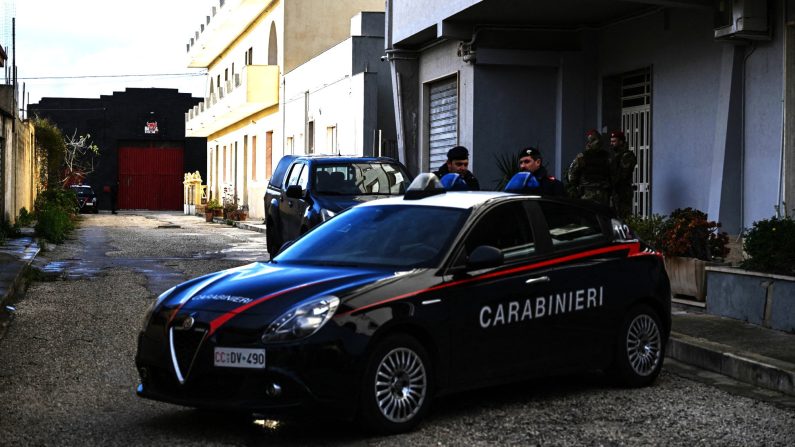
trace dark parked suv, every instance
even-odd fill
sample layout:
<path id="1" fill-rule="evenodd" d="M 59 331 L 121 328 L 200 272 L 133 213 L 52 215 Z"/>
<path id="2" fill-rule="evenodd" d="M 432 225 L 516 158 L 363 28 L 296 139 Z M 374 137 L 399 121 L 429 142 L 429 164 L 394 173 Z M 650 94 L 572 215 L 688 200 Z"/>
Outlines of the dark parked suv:
<path id="1" fill-rule="evenodd" d="M 264 199 L 268 251 L 274 256 L 284 242 L 295 239 L 313 227 L 340 212 L 358 203 L 380 198 L 404 194 L 412 179 L 404 165 L 394 159 L 383 157 L 299 156 L 287 155 L 280 160 L 268 185 Z"/>

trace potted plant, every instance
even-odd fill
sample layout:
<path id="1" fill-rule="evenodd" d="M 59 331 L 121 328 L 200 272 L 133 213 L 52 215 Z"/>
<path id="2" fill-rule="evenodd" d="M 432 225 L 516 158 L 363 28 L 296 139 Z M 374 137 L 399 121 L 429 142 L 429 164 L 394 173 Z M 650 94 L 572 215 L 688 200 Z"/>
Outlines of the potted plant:
<path id="1" fill-rule="evenodd" d="M 205 216 L 206 222 L 212 222 L 214 217 L 215 217 L 221 212 L 222 208 L 219 202 L 215 199 L 210 199 L 212 200 L 208 201 L 205 207 Z"/>
<path id="2" fill-rule="evenodd" d="M 233 219 L 232 215 L 236 213 L 237 209 L 237 205 L 235 202 L 231 201 L 225 201 L 223 205 L 223 218 L 229 220 Z"/>
<path id="3" fill-rule="evenodd" d="M 663 223 L 658 246 L 665 256 L 665 263 L 668 274 L 671 281 L 672 293 L 693 297 L 698 301 L 704 302 L 706 298 L 706 277 L 705 268 L 708 264 L 722 262 L 727 254 L 728 235 L 724 232 L 719 231 L 721 224 L 715 221 L 709 221 L 707 214 L 699 210 L 688 207 L 674 210 Z"/>
<path id="4" fill-rule="evenodd" d="M 705 268 L 708 264 L 719 263 L 723 261 L 728 252 L 728 235 L 720 230 L 721 224 L 715 221 L 708 220 L 707 213 L 689 207 L 675 210 L 662 223 L 657 243 L 665 258 L 665 265 L 670 279 L 673 294 L 693 297 L 698 301 L 705 301 L 707 291 Z"/>
<path id="5" fill-rule="evenodd" d="M 237 215 L 238 219 L 237 220 L 245 221 L 248 217 L 248 212 L 249 210 L 247 205 L 242 205 L 237 211 Z"/>
<path id="6" fill-rule="evenodd" d="M 710 292 L 707 298 L 707 312 L 733 318 L 775 329 L 795 333 L 795 251 L 795 220 L 787 216 L 760 220 L 753 223 L 752 227 L 743 233 L 743 248 L 746 258 L 740 263 L 739 268 L 725 267 L 707 267 L 707 281 Z"/>

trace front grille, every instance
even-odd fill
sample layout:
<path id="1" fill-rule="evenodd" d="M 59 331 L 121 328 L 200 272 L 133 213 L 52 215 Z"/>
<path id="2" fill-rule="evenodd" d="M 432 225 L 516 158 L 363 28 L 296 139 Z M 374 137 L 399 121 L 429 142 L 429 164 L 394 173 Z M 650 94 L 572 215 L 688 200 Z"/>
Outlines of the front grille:
<path id="1" fill-rule="evenodd" d="M 171 341 L 171 353 L 177 378 L 182 384 L 186 380 L 202 342 L 206 334 L 206 330 L 202 328 L 195 328 L 187 330 L 176 329 L 173 327 L 169 329 L 169 334 Z"/>

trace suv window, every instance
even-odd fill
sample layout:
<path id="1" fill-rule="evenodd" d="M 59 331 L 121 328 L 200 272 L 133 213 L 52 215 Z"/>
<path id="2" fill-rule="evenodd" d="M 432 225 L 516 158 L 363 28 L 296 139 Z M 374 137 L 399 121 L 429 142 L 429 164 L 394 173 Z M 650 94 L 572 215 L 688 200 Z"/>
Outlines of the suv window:
<path id="1" fill-rule="evenodd" d="M 287 171 L 294 157 L 290 156 L 286 156 L 281 159 L 276 168 L 269 182 L 271 186 L 278 188 L 282 185 Z"/>
<path id="2" fill-rule="evenodd" d="M 409 178 L 400 165 L 386 162 L 372 162 L 368 163 L 345 163 L 323 164 L 316 165 L 314 175 L 316 193 L 323 195 L 398 195 L 403 194 L 408 186 Z"/>
<path id="3" fill-rule="evenodd" d="M 469 255 L 475 248 L 481 245 L 489 245 L 500 249 L 503 253 L 506 262 L 510 262 L 527 257 L 535 252 L 534 238 L 528 214 L 523 201 L 513 201 L 498 206 L 486 212 L 477 223 L 467 238 L 466 245 L 466 251 Z"/>
<path id="4" fill-rule="evenodd" d="M 600 223 L 595 213 L 585 209 L 557 203 L 540 201 L 539 204 L 546 219 L 553 246 L 565 246 L 581 242 L 598 240 L 604 238 Z"/>
<path id="5" fill-rule="evenodd" d="M 297 185 L 300 176 L 304 165 L 301 163 L 297 163 L 292 166 L 289 173 L 287 183 L 286 181 L 285 186 Z"/>

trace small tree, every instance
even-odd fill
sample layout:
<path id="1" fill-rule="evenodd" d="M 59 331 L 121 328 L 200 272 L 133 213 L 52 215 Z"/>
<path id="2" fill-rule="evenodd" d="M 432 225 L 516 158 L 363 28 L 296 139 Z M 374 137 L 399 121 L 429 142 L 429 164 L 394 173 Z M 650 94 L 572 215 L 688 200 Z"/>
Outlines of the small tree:
<path id="1" fill-rule="evenodd" d="M 99 148 L 94 144 L 90 142 L 91 134 L 77 136 L 76 130 L 71 136 L 65 139 L 64 166 L 64 185 L 79 183 L 89 174 L 95 171 L 96 166 L 95 159 L 99 154 Z"/>

